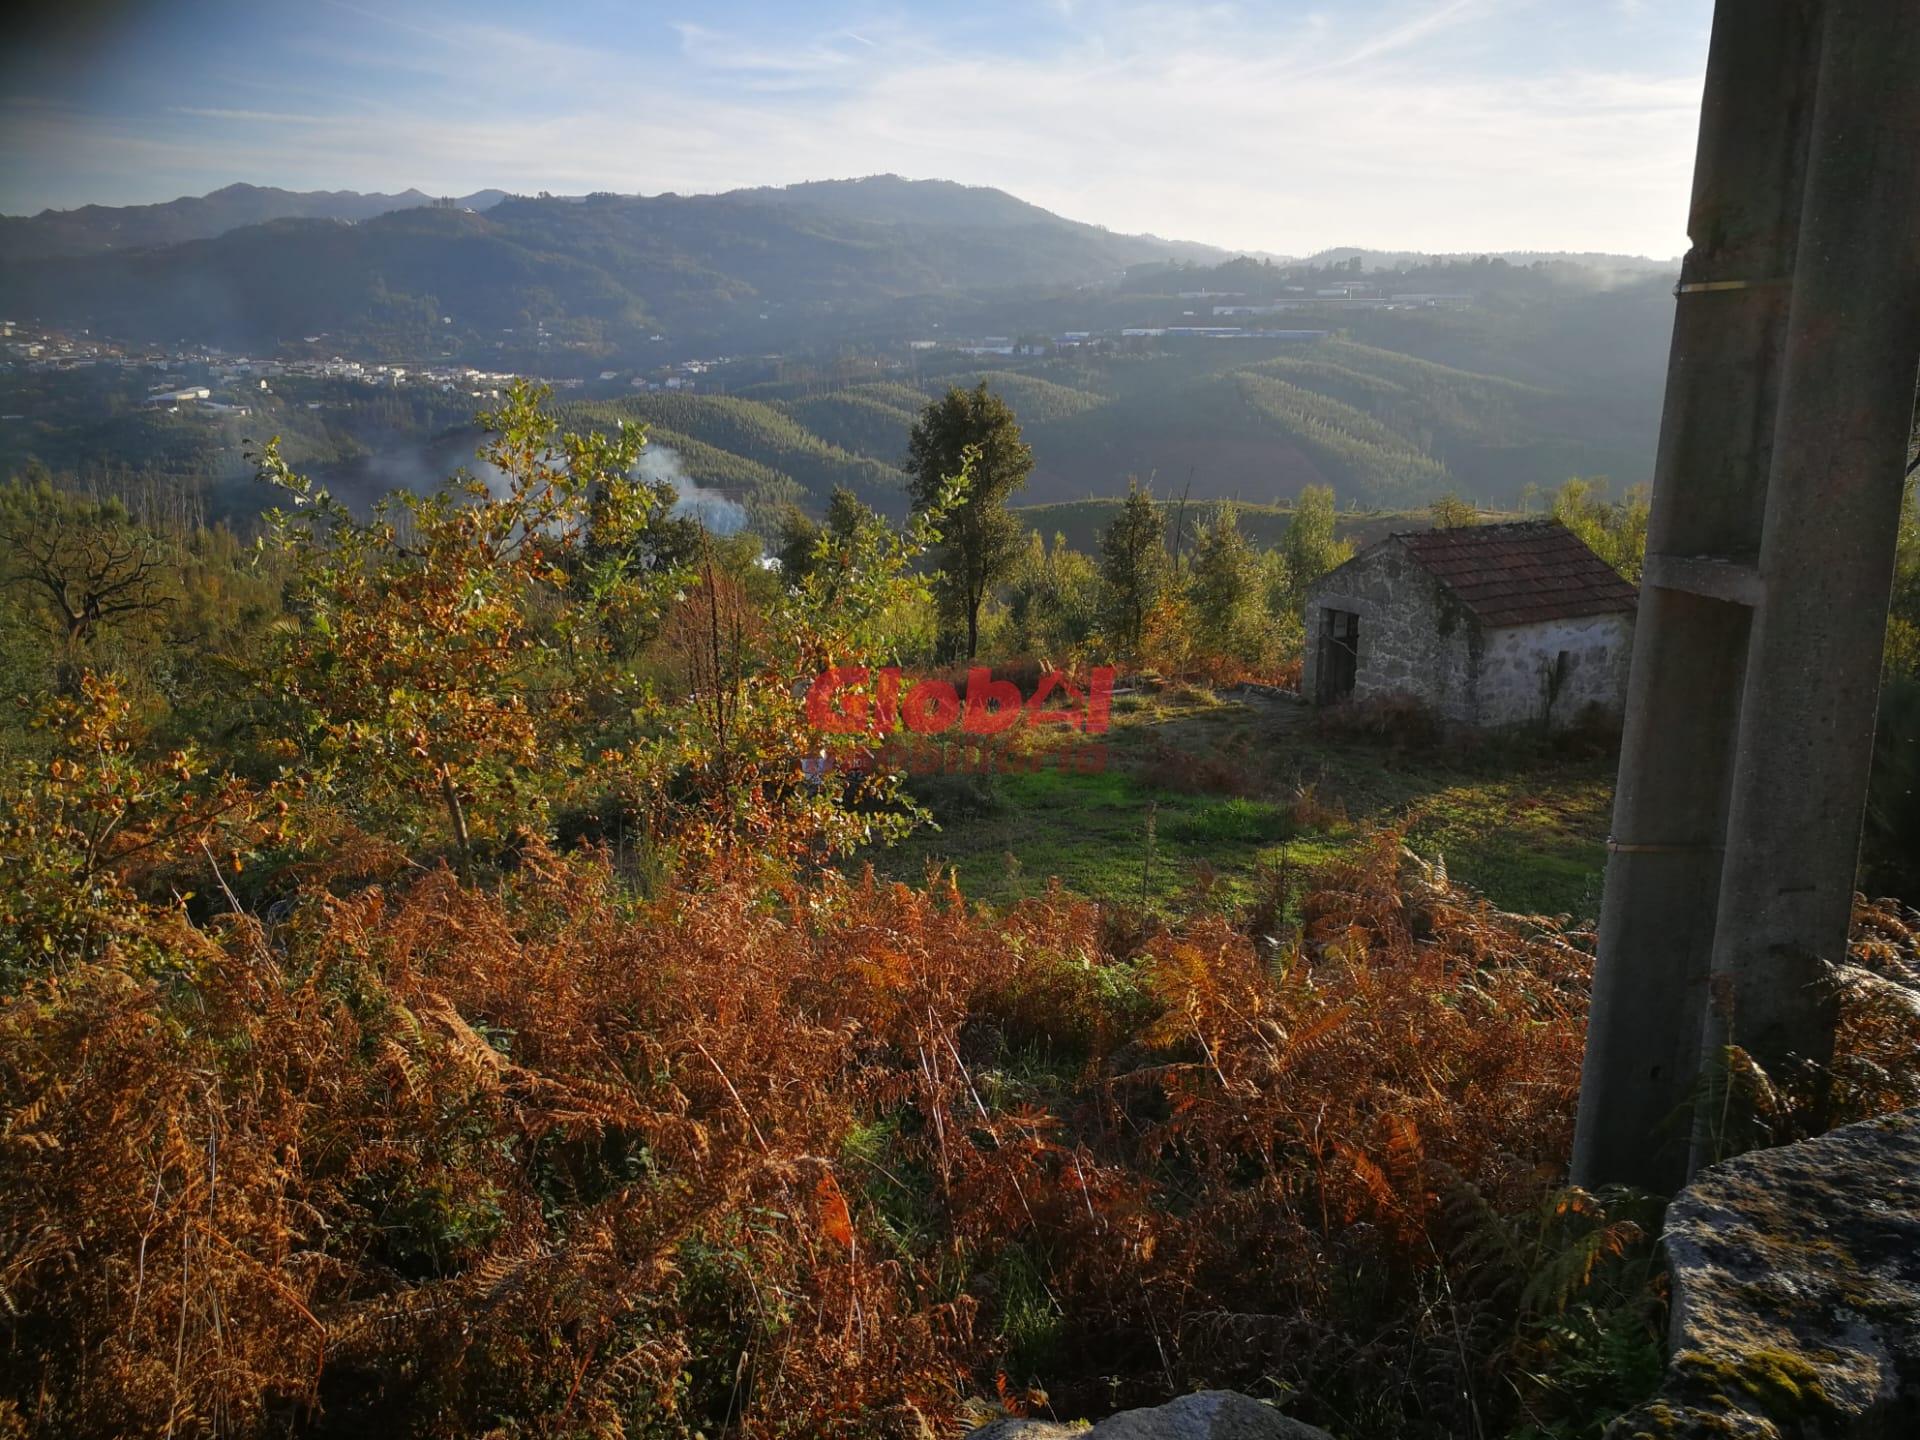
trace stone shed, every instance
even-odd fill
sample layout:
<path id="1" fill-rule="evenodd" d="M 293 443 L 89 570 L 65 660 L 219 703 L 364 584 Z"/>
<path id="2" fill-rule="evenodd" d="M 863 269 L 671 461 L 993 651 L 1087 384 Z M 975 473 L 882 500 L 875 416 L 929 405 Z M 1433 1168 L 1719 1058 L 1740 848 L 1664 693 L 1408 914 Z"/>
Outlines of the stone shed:
<path id="1" fill-rule="evenodd" d="M 1568 529 L 1551 520 L 1394 534 L 1368 548 L 1309 587 L 1305 610 L 1306 649 L 1302 692 L 1315 704 L 1389 696 L 1416 698 L 1451 725 L 1489 728 L 1533 723 L 1558 728 L 1596 710 L 1617 717 L 1623 707 L 1637 592 Z"/>

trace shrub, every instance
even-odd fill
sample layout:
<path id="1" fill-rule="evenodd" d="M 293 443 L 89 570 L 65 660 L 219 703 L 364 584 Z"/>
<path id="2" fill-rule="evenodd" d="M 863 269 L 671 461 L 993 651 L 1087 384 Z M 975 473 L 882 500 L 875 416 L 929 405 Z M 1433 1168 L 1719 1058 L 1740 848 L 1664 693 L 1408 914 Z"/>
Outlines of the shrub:
<path id="1" fill-rule="evenodd" d="M 950 886 L 783 880 L 742 855 L 634 899 L 605 859 L 530 846 L 511 875 L 482 891 L 442 870 L 337 896 L 316 888 L 273 919 L 123 903 L 120 939 L 16 985 L 0 1009 L 0 1263 L 9 1355 L 1 1398 L 58 1434 L 479 1433 L 913 1437 L 951 1422 L 968 1396 L 1039 1383 L 1061 1411 L 1090 1411 L 1196 1384 L 1286 1385 L 1302 1412 L 1364 1438 L 1581 1423 L 1633 1399 L 1661 1325 L 1646 1233 L 1631 1199 L 1560 1192 L 1580 1061 L 1591 936 L 1500 913 L 1410 861 L 1391 832 L 1298 896 L 1282 876 L 1252 938 L 1218 913 L 1177 925 L 1048 893 L 1001 916 L 970 910 Z M 1850 1115 L 1915 1100 L 1913 1017 L 1862 980 L 1845 991 L 1838 1103 Z M 1861 912 L 1860 973 L 1914 975 L 1916 917 L 1884 906 Z"/>

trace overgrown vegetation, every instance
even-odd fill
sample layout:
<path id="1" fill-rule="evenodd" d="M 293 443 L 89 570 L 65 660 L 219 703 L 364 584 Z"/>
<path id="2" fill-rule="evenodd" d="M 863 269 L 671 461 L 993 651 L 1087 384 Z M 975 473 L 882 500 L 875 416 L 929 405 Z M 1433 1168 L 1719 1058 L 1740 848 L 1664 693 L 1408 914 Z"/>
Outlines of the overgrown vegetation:
<path id="1" fill-rule="evenodd" d="M 1209 757 L 1136 729 L 1142 767 L 1088 778 L 1147 806 L 1136 891 L 1095 897 L 1043 881 L 986 908 L 938 867 L 901 884 L 848 858 L 905 834 L 924 807 L 997 806 L 1043 774 L 941 796 L 873 764 L 871 738 L 809 723 L 804 681 L 830 667 L 868 671 L 934 644 L 928 556 L 974 483 L 970 448 L 901 529 L 850 494 L 781 534 L 782 569 L 671 514 L 669 494 L 634 470 L 640 434 L 569 435 L 523 390 L 488 417 L 490 474 L 356 516 L 264 451 L 283 509 L 251 556 L 222 531 L 144 525 L 121 506 L 34 487 L 5 494 L 8 636 L 7 679 L 29 697 L 5 735 L 0 847 L 0 1435 L 926 1437 L 1002 1410 L 1087 1415 L 1205 1383 L 1242 1386 L 1354 1440 L 1453 1435 L 1589 1437 L 1646 1391 L 1660 1363 L 1663 1301 L 1644 1200 L 1563 1188 L 1592 938 L 1576 921 L 1506 913 L 1420 858 L 1543 806 L 1528 777 L 1376 826 L 1302 771 L 1282 793 L 1253 792 L 1231 746 Z M 1284 652 L 1277 607 L 1341 554 L 1330 493 L 1305 503 L 1281 550 L 1261 553 L 1227 512 L 1168 547 L 1164 508 L 1141 490 L 1106 558 L 1035 543 L 1018 555 L 982 638 L 1083 659 L 1118 636 L 1115 601 L 1151 571 L 1132 662 L 1258 670 Z M 1862 908 L 1832 1118 L 1914 1104 L 1920 1028 L 1870 977 L 1915 969 L 1915 917 L 1891 905 Z M 1811 1122 L 1783 1076 L 1767 1120 L 1784 1137 Z M 1250 856 L 1231 885 L 1171 859 Z M 85 588 L 140 600 L 69 620 Z M 1378 784 L 1405 779 L 1391 747 L 1374 747 Z"/>
<path id="2" fill-rule="evenodd" d="M 1055 893 L 998 916 L 971 911 L 958 894 L 719 864 L 639 900 L 603 856 L 530 849 L 494 883 L 469 888 L 444 871 L 305 891 L 273 913 L 120 897 L 97 950 L 63 953 L 13 990 L 0 1018 L 8 1162 L 0 1193 L 15 1421 L 45 1433 L 582 1433 L 914 1436 L 950 1423 L 972 1395 L 1079 1412 L 1207 1381 L 1273 1390 L 1344 1435 L 1591 1434 L 1657 1370 L 1661 1318 L 1647 1250 L 1650 1216 L 1633 1198 L 1559 1192 L 1580 1050 L 1587 938 L 1502 915 L 1405 863 L 1391 833 L 1354 865 L 1326 873 L 1276 935 L 1273 912 L 1165 927 Z M 1879 1008 L 1855 1100 L 1884 1102 L 1883 1065 L 1913 1045 L 1912 1020 Z M 1874 942 L 1911 946 L 1898 920 Z"/>
<path id="3" fill-rule="evenodd" d="M 1479 743 L 1439 739 L 1402 720 L 1390 728 L 1317 722 L 1294 701 L 1260 690 L 1178 683 L 1129 685 L 1114 699 L 1112 725 L 1085 767 L 1076 737 L 993 746 L 950 743 L 909 786 L 932 820 L 889 848 L 861 851 L 885 876 L 916 882 L 930 866 L 951 867 L 967 896 L 1000 905 L 1040 895 L 1054 876 L 1076 893 L 1112 904 L 1144 906 L 1165 917 L 1251 905 L 1273 875 L 1285 872 L 1297 888 L 1326 865 L 1352 858 L 1381 827 L 1403 827 L 1408 847 L 1507 911 L 1568 917 L 1596 915 L 1604 870 L 1614 764 L 1608 747 L 1584 738 L 1505 737 Z"/>

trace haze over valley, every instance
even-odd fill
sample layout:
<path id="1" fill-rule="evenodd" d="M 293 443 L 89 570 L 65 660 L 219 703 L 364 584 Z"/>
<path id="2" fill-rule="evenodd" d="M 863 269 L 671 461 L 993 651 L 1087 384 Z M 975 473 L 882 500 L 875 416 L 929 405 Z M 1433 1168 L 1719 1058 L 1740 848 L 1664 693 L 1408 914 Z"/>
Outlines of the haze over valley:
<path id="1" fill-rule="evenodd" d="M 1650 474 L 1674 262 L 1607 254 L 1434 256 L 1342 249 L 1304 257 L 1238 255 L 1194 241 L 1111 233 L 988 188 L 877 176 L 701 196 L 302 193 L 240 185 L 168 204 L 55 211 L 0 221 L 0 311 L 10 322 L 0 460 L 191 476 L 221 513 L 248 511 L 246 439 L 279 433 L 289 453 L 364 501 L 395 475 L 423 483 L 471 448 L 470 416 L 513 375 L 541 379 L 582 418 L 643 420 L 693 480 L 763 515 L 790 501 L 817 511 L 838 484 L 892 513 L 904 508 L 899 469 L 915 414 L 946 385 L 987 380 L 1018 412 L 1037 460 L 1025 504 L 1120 494 L 1132 476 L 1172 493 L 1273 503 L 1326 483 L 1349 504 L 1408 509 L 1448 492 L 1500 507 L 1580 473 L 1628 488 Z"/>

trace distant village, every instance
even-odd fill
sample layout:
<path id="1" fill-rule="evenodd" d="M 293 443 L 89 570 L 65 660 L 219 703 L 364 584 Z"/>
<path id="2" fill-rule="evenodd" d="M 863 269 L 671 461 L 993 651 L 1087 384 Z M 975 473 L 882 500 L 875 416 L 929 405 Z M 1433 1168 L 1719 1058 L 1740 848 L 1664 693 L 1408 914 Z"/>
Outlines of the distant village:
<path id="1" fill-rule="evenodd" d="M 272 381 L 284 379 L 341 382 L 379 388 L 423 387 L 478 399 L 495 399 L 520 378 L 538 379 L 558 391 L 577 391 L 593 383 L 584 378 L 523 377 L 519 372 L 450 364 L 409 365 L 357 360 L 340 356 L 268 359 L 230 353 L 213 346 L 186 346 L 174 349 L 131 346 L 89 334 L 31 329 L 0 320 L 0 353 L 11 371 L 29 373 L 75 373 L 91 371 L 147 372 L 154 380 L 143 404 L 172 412 L 188 407 L 211 414 L 249 414 L 248 394 L 271 389 Z M 603 370 L 597 380 L 644 392 L 692 391 L 721 359 L 684 361 L 643 375 L 621 370 Z M 309 409 L 323 408 L 318 400 L 306 402 Z M 312 345 L 325 337 L 304 337 Z"/>
<path id="2" fill-rule="evenodd" d="M 1303 311 L 1326 312 L 1413 309 L 1467 309 L 1477 302 L 1474 295 L 1461 292 L 1382 292 L 1377 283 L 1354 281 L 1314 287 L 1286 285 L 1281 298 L 1251 299 L 1246 293 L 1206 289 L 1179 292 L 1175 298 L 1201 306 L 1213 320 L 1253 319 Z M 1154 338 L 1265 341 L 1316 340 L 1330 333 L 1324 329 L 1287 329 L 1258 324 L 1132 325 L 1110 330 L 1071 331 L 1047 336 L 988 336 L 964 338 L 923 338 L 908 342 L 913 351 L 951 350 L 970 355 L 1037 355 L 1100 348 L 1120 342 Z M 1184 310 L 1182 319 L 1199 319 L 1201 309 Z"/>
<path id="3" fill-rule="evenodd" d="M 495 399 L 518 378 L 534 379 L 559 391 L 591 390 L 595 393 L 691 393 L 714 387 L 714 372 L 733 364 L 737 357 L 715 356 L 646 367 L 603 368 L 591 376 L 543 377 L 452 363 L 400 364 L 314 354 L 267 358 L 230 353 L 217 346 L 154 347 L 119 342 L 82 331 L 72 333 L 0 321 L 0 354 L 13 374 L 63 373 L 107 369 L 146 373 L 150 382 L 143 404 L 172 413 L 189 408 L 212 415 L 251 414 L 251 400 L 278 380 L 333 382 L 380 388 L 423 387 L 480 400 Z M 1278 298 L 1252 298 L 1241 292 L 1205 289 L 1179 292 L 1176 299 L 1193 306 L 1179 317 L 1195 323 L 1141 325 L 1029 335 L 925 336 L 904 342 L 913 361 L 933 351 L 975 356 L 1034 356 L 1121 348 L 1152 340 L 1306 342 L 1326 337 L 1328 329 L 1279 328 L 1261 320 L 1298 311 L 1464 309 L 1476 303 L 1473 294 L 1452 292 L 1385 292 L 1376 284 L 1358 279 L 1314 287 L 1288 286 Z M 324 348 L 325 335 L 300 337 L 306 349 Z M 322 409 L 324 400 L 306 400 L 308 409 Z M 4 414 L 0 420 L 21 420 L 21 414 Z M 902 368 L 882 361 L 883 371 Z M 778 363 L 779 355 L 755 358 Z"/>

